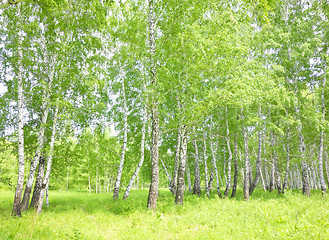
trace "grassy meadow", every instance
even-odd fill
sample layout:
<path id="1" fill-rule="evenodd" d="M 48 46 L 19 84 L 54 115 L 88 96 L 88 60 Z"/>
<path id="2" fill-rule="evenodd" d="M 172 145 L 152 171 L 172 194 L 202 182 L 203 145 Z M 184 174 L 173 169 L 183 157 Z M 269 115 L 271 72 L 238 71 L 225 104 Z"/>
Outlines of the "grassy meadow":
<path id="1" fill-rule="evenodd" d="M 279 196 L 276 192 L 268 193 L 258 189 L 253 194 L 250 202 L 244 202 L 241 190 L 237 193 L 237 199 L 219 199 L 214 192 L 209 200 L 204 195 L 199 198 L 190 194 L 185 197 L 183 206 L 174 206 L 174 198 L 168 190 L 162 189 L 159 194 L 157 211 L 153 212 L 146 209 L 148 190 L 133 190 L 127 200 L 112 200 L 112 194 L 92 194 L 76 192 L 50 192 L 50 208 L 45 207 L 43 213 L 38 217 L 32 209 L 24 213 L 21 218 L 10 217 L 14 196 L 14 192 L 0 192 L 0 239 L 265 239 L 329 239 L 329 197 L 322 197 L 320 191 L 313 191 L 311 198 L 307 198 L 298 191 L 289 191 L 284 195 Z"/>

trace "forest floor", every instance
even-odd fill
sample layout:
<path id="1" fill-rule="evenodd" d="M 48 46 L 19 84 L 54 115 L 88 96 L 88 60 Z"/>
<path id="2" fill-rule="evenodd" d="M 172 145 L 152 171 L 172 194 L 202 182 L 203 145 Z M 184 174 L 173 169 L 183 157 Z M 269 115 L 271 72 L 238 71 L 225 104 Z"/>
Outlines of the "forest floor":
<path id="1" fill-rule="evenodd" d="M 169 191 L 162 189 L 159 194 L 157 211 L 147 211 L 146 206 L 148 194 L 147 190 L 133 190 L 126 202 L 120 199 L 116 201 L 112 200 L 112 194 L 103 193 L 99 194 L 93 194 L 74 192 L 50 191 L 50 207 L 45 207 L 43 213 L 38 217 L 32 209 L 24 213 L 21 218 L 10 217 L 14 192 L 0 192 L 0 239 L 116 239 L 264 239 L 329 239 L 329 196 L 323 198 L 320 191 L 312 191 L 312 196 L 308 199 L 298 191 L 289 191 L 284 195 L 279 195 L 275 192 L 270 193 L 257 189 L 252 196 L 250 202 L 244 202 L 241 189 L 237 194 L 237 199 L 219 199 L 214 192 L 209 200 L 205 196 L 197 197 L 189 194 L 185 197 L 183 206 L 175 206 L 173 197 Z"/>

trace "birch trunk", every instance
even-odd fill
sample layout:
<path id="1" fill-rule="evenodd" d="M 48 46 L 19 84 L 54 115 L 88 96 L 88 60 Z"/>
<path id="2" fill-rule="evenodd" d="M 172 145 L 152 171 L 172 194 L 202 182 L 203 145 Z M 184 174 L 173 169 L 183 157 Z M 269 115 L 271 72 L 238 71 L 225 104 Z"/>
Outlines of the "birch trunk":
<path id="1" fill-rule="evenodd" d="M 207 159 L 206 142 L 206 131 L 204 134 L 204 142 L 203 155 L 204 159 L 205 175 L 205 189 L 207 197 L 209 198 L 209 189 L 208 174 Z"/>
<path id="2" fill-rule="evenodd" d="M 289 173 L 290 177 L 290 189 L 292 189 L 296 188 L 295 185 L 294 179 L 293 176 L 293 171 L 290 167 Z"/>
<path id="3" fill-rule="evenodd" d="M 46 190 L 46 206 L 49 207 L 49 184 Z"/>
<path id="4" fill-rule="evenodd" d="M 117 199 L 119 195 L 119 192 L 122 174 L 123 169 L 124 165 L 126 148 L 127 144 L 128 122 L 127 117 L 128 113 L 126 97 L 125 90 L 124 79 L 122 76 L 122 87 L 124 114 L 124 131 L 123 142 L 122 147 L 120 164 L 119 165 L 113 193 L 113 199 Z"/>
<path id="5" fill-rule="evenodd" d="M 40 194 L 39 202 L 37 210 L 37 214 L 40 214 L 42 210 L 44 197 L 46 190 L 47 192 L 47 197 L 48 195 L 49 182 L 52 164 L 52 160 L 54 149 L 55 140 L 56 136 L 56 129 L 58 112 L 59 110 L 57 105 L 55 111 L 54 115 L 54 119 L 52 128 L 52 132 L 50 144 L 50 149 L 48 154 L 47 163 L 47 168 L 45 176 L 42 183 L 42 188 Z M 49 201 L 48 199 L 48 204 L 46 205 L 49 205 Z"/>
<path id="6" fill-rule="evenodd" d="M 223 153 L 223 159 L 224 157 L 223 161 L 224 159 L 223 168 L 223 172 L 225 183 L 225 191 L 226 189 L 227 182 L 226 169 L 227 161 L 225 157 L 225 151 Z M 225 143 L 222 145 L 224 146 Z M 225 147 L 223 147 L 224 149 L 226 148 Z M 223 140 L 225 141 L 225 139 Z"/>
<path id="7" fill-rule="evenodd" d="M 132 185 L 132 184 L 137 176 L 143 164 L 144 160 L 144 155 L 145 157 L 144 151 L 145 147 L 145 135 L 146 131 L 147 115 L 146 106 L 144 109 L 144 116 L 142 124 L 142 130 L 141 128 L 142 133 L 141 146 L 141 156 L 140 161 L 129 182 L 123 197 L 124 200 L 128 198 Z"/>
<path id="8" fill-rule="evenodd" d="M 199 160 L 198 147 L 196 140 L 196 135 L 195 126 L 193 126 L 193 130 L 194 134 L 193 143 L 195 150 L 195 156 L 194 173 L 195 178 L 194 183 L 193 190 L 193 194 L 197 194 L 199 196 L 201 195 L 200 178 Z"/>
<path id="9" fill-rule="evenodd" d="M 151 183 L 149 191 L 148 200 L 148 205 L 147 203 L 148 208 L 155 209 L 156 209 L 158 193 L 159 183 L 159 123 L 158 108 L 156 107 L 155 106 L 153 110 L 152 108 L 152 138 L 151 159 L 151 163 L 152 167 L 151 174 Z"/>
<path id="10" fill-rule="evenodd" d="M 210 132 L 211 134 L 210 145 L 212 156 L 211 160 L 212 162 L 213 169 L 215 174 L 216 180 L 217 193 L 220 198 L 222 198 L 222 196 L 220 190 L 219 176 L 217 168 L 216 159 L 216 155 L 214 150 L 213 141 L 212 126 L 213 128 L 212 116 L 211 118 Z"/>
<path id="11" fill-rule="evenodd" d="M 286 160 L 287 158 L 286 167 L 284 181 L 282 189 L 282 194 L 288 186 L 288 182 L 290 163 L 290 145 L 289 147 L 290 139 L 290 133 L 289 124 L 287 124 L 286 141 Z"/>
<path id="12" fill-rule="evenodd" d="M 272 160 L 271 165 L 270 180 L 270 184 L 269 191 L 272 192 L 274 190 L 275 186 L 275 162 L 276 162 L 275 158 L 276 156 L 274 148 L 275 146 L 275 140 L 274 135 L 272 130 L 271 133 L 271 144 L 272 152 L 271 156 Z"/>
<path id="13" fill-rule="evenodd" d="M 264 178 L 262 173 L 262 169 L 260 172 L 263 188 L 266 193 L 266 189 L 267 191 L 265 183 Z"/>
<path id="14" fill-rule="evenodd" d="M 313 179 L 314 181 L 310 167 L 308 163 L 306 163 L 307 169 L 308 180 L 310 184 L 310 188 L 314 189 L 316 188 L 314 184 L 314 183 Z"/>
<path id="15" fill-rule="evenodd" d="M 224 194 L 225 197 L 227 197 L 229 193 L 231 185 L 231 167 L 232 155 L 230 143 L 230 134 L 229 130 L 228 119 L 227 108 L 225 109 L 226 113 L 226 139 L 227 149 L 229 156 L 227 160 L 227 171 L 226 188 Z"/>
<path id="16" fill-rule="evenodd" d="M 256 164 L 256 175 L 254 181 L 251 183 L 249 191 L 249 195 L 253 195 L 252 194 L 258 183 L 260 179 L 261 173 L 261 162 L 262 144 L 262 135 L 261 128 L 258 132 L 258 152 Z M 258 111 L 259 118 L 261 121 L 261 106 L 259 106 Z"/>
<path id="17" fill-rule="evenodd" d="M 36 181 L 34 187 L 34 189 L 31 202 L 30 204 L 30 208 L 33 207 L 33 208 L 37 208 L 40 196 L 40 194 L 42 187 L 42 182 L 44 177 L 45 163 L 45 157 L 42 155 L 40 155 L 39 165 L 38 170 Z"/>
<path id="18" fill-rule="evenodd" d="M 50 97 L 50 93 L 52 85 L 54 75 L 54 71 L 55 57 L 53 57 L 51 63 L 49 60 L 48 52 L 44 42 L 45 56 L 45 61 L 47 68 L 45 71 L 46 78 L 48 78 L 48 86 L 44 85 L 41 110 L 42 109 L 40 125 L 37 142 L 37 148 L 33 159 L 31 163 L 29 175 L 26 184 L 23 198 L 22 203 L 22 209 L 23 211 L 28 209 L 28 205 L 30 200 L 30 196 L 34 179 L 36 169 L 38 164 L 41 151 L 44 147 L 45 137 L 45 132 L 48 115 L 49 111 Z"/>
<path id="19" fill-rule="evenodd" d="M 300 167 L 298 167 L 297 163 L 296 165 L 296 169 L 298 170 L 296 170 L 298 182 L 298 187 L 299 189 L 302 188 L 302 177 L 300 176 L 302 176 L 300 171 Z"/>
<path id="20" fill-rule="evenodd" d="M 182 132 L 181 130 L 182 135 L 181 138 L 182 136 L 180 159 L 178 174 L 178 180 L 176 194 L 175 200 L 175 204 L 179 204 L 182 205 L 183 203 L 184 192 L 185 182 L 184 177 L 186 164 L 187 154 L 187 128 L 184 124 L 184 126 L 182 126 Z"/>
<path id="21" fill-rule="evenodd" d="M 329 185 L 329 165 L 327 159 L 328 159 L 326 151 L 326 150 L 325 148 L 324 155 L 324 160 L 326 171 L 327 184 Z"/>
<path id="22" fill-rule="evenodd" d="M 180 128 L 178 129 L 177 138 L 176 150 L 175 157 L 175 162 L 173 176 L 172 183 L 170 189 L 173 195 L 177 194 L 176 193 L 177 183 L 178 169 L 179 163 L 180 151 L 181 137 Z"/>
<path id="23" fill-rule="evenodd" d="M 307 165 L 305 161 L 305 146 L 304 137 L 302 131 L 303 126 L 301 120 L 299 110 L 298 101 L 296 101 L 295 104 L 295 109 L 296 117 L 299 122 L 297 129 L 299 141 L 299 143 L 298 147 L 300 155 L 302 171 L 302 182 L 303 194 L 304 194 L 309 197 L 310 195 L 310 188 L 308 175 L 307 170 Z M 297 89 L 297 86 L 294 87 Z M 296 91 L 297 91 L 296 89 L 295 93 L 296 95 Z"/>
<path id="24" fill-rule="evenodd" d="M 243 126 L 243 133 L 244 143 L 245 157 L 245 161 L 244 178 L 244 199 L 245 201 L 249 201 L 249 192 L 250 184 L 249 179 L 250 181 L 249 175 L 250 177 L 250 162 L 248 144 L 248 138 L 246 128 L 247 127 Z"/>
<path id="25" fill-rule="evenodd" d="M 192 191 L 191 181 L 190 172 L 189 166 L 188 157 L 186 157 L 186 175 L 188 186 L 188 190 L 190 194 Z"/>
<path id="26" fill-rule="evenodd" d="M 325 99 L 324 95 L 326 80 L 325 76 L 323 79 L 322 86 L 321 98 L 322 112 L 322 119 L 320 129 L 319 149 L 318 160 L 318 164 L 319 174 L 321 189 L 323 193 L 326 193 L 326 185 L 324 177 L 323 165 L 323 161 L 324 143 L 324 126 L 323 126 L 325 119 Z"/>
<path id="27" fill-rule="evenodd" d="M 316 171 L 316 169 L 313 163 L 311 165 L 311 169 L 314 183 L 315 189 L 320 189 L 320 186 Z"/>
<path id="28" fill-rule="evenodd" d="M 310 195 L 310 189 L 308 172 L 307 169 L 308 171 L 307 165 L 305 161 L 305 147 L 304 138 L 302 132 L 302 125 L 299 125 L 298 128 L 299 146 L 299 150 L 301 159 L 302 159 L 301 163 L 302 171 L 302 184 L 303 194 L 305 194 L 308 198 Z M 298 114 L 298 111 L 297 112 Z"/>
<path id="29" fill-rule="evenodd" d="M 211 173 L 209 179 L 208 186 L 209 190 L 212 189 L 213 179 L 214 181 L 215 175 L 214 171 L 212 168 Z"/>
<path id="30" fill-rule="evenodd" d="M 253 181 L 252 170 L 250 158 L 250 154 L 248 151 L 249 161 L 249 190 L 250 188 L 250 187 Z M 249 144 L 249 138 L 248 140 L 248 146 Z M 249 148 L 248 149 L 249 151 Z"/>
<path id="31" fill-rule="evenodd" d="M 150 61 L 151 83 L 154 90 L 151 97 L 151 101 L 152 107 L 151 105 L 152 121 L 152 138 L 151 161 L 151 183 L 148 198 L 148 202 L 147 206 L 152 209 L 156 209 L 158 193 L 159 183 L 159 121 L 158 104 L 157 99 L 155 95 L 157 82 L 156 79 L 155 46 L 155 23 L 154 0 L 149 0 L 149 34 L 150 56 Z"/>
<path id="32" fill-rule="evenodd" d="M 253 195 L 252 194 L 256 187 L 260 179 L 261 175 L 261 161 L 262 143 L 262 135 L 261 130 L 259 130 L 258 135 L 258 151 L 256 165 L 256 174 L 255 178 L 251 184 L 250 187 L 249 191 L 249 195 Z"/>
<path id="33" fill-rule="evenodd" d="M 298 167 L 298 165 L 297 167 L 295 163 L 294 168 L 294 177 L 296 189 L 299 189 L 299 184 L 298 173 L 298 169 L 297 171 Z"/>
<path id="34" fill-rule="evenodd" d="M 238 156 L 237 141 L 237 133 L 235 133 L 234 151 L 234 168 L 235 166 L 234 175 L 234 180 L 231 196 L 231 198 L 234 198 L 236 194 L 237 185 L 238 175 L 238 165 L 237 160 Z"/>
<path id="35" fill-rule="evenodd" d="M 316 175 L 317 187 L 319 189 L 321 189 L 321 185 L 319 173 L 319 170 L 316 162 L 314 161 L 313 165 L 314 171 L 315 177 Z"/>
<path id="36" fill-rule="evenodd" d="M 326 170 L 327 182 L 329 186 L 329 165 L 327 161 L 328 160 L 325 160 L 325 164 Z"/>
<path id="37" fill-rule="evenodd" d="M 317 181 L 314 170 L 313 164 L 308 164 L 309 177 L 313 180 L 311 180 L 311 185 L 313 189 L 317 189 Z"/>
<path id="38" fill-rule="evenodd" d="M 22 47 L 22 35 L 20 32 L 18 35 L 18 45 L 17 43 L 18 51 L 18 71 L 17 76 L 18 84 L 17 89 L 18 97 L 17 101 L 18 111 L 18 165 L 18 175 L 16 188 L 13 206 L 12 215 L 15 216 L 21 216 L 21 209 L 22 205 L 21 201 L 22 197 L 24 181 L 24 171 L 25 167 L 24 148 L 24 131 L 23 126 L 24 128 L 23 117 L 23 78 L 22 74 L 23 70 L 22 61 L 23 56 Z M 17 10 L 17 15 L 19 24 L 21 21 L 21 4 L 19 4 Z"/>
<path id="39" fill-rule="evenodd" d="M 163 161 L 161 160 L 163 159 L 160 159 L 161 163 L 162 166 L 165 171 L 165 173 L 167 177 L 169 184 L 168 184 L 170 188 L 170 185 L 172 181 L 172 180 L 169 173 L 168 172 L 166 167 Z"/>
<path id="40" fill-rule="evenodd" d="M 278 166 L 277 155 L 275 155 L 275 171 L 276 177 L 275 175 L 276 180 L 275 180 L 277 191 L 278 189 L 278 194 L 281 194 L 282 192 L 281 182 L 280 171 Z"/>
<path id="41" fill-rule="evenodd" d="M 266 190 L 269 190 L 269 179 L 267 167 L 266 151 L 266 147 L 265 142 L 264 140 L 263 149 L 264 158 L 263 165 L 264 163 L 264 168 L 265 182 Z"/>
<path id="42" fill-rule="evenodd" d="M 301 161 L 302 173 L 302 184 L 303 194 L 304 194 L 308 197 L 310 197 L 310 189 L 308 175 L 307 169 L 307 165 L 305 161 Z"/>
<path id="43" fill-rule="evenodd" d="M 278 194 L 281 194 L 281 182 L 280 173 L 278 165 L 278 161 L 277 160 L 278 158 L 276 148 L 274 148 L 273 153 L 273 161 L 275 169 L 275 186 L 278 191 Z M 273 135 L 273 139 L 275 147 L 277 143 L 276 142 L 276 137 L 274 133 Z"/>

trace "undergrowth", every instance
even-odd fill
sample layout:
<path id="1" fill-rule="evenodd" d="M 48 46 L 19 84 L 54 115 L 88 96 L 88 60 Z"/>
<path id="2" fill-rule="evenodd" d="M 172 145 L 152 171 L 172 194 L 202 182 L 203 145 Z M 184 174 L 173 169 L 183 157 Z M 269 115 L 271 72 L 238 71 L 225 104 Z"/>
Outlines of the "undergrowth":
<path id="1" fill-rule="evenodd" d="M 20 219 L 10 216 L 14 196 L 14 192 L 0 192 L 0 239 L 329 239 L 329 204 L 328 197 L 322 197 L 321 191 L 313 191 L 310 198 L 305 197 L 298 191 L 288 191 L 283 195 L 279 195 L 275 192 L 270 193 L 257 189 L 252 196 L 250 202 L 244 202 L 242 191 L 238 191 L 236 199 L 219 199 L 214 192 L 209 199 L 204 195 L 198 197 L 191 195 L 184 196 L 184 206 L 175 206 L 174 198 L 168 190 L 160 190 L 157 211 L 147 210 L 146 206 L 148 194 L 147 190 L 133 190 L 127 200 L 112 200 L 112 193 L 92 194 L 77 192 L 50 192 L 50 207 L 45 207 L 41 215 L 37 216 L 33 210 L 25 211 Z"/>

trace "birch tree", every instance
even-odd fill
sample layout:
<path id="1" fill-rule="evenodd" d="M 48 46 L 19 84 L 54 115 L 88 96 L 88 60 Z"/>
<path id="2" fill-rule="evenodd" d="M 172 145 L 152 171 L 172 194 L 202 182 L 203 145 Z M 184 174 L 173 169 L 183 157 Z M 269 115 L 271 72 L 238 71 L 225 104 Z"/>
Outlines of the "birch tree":
<path id="1" fill-rule="evenodd" d="M 24 154 L 24 131 L 23 126 L 24 128 L 23 117 L 23 79 L 22 70 L 23 72 L 22 61 L 23 56 L 22 47 L 22 33 L 20 30 L 18 36 L 18 70 L 17 75 L 18 83 L 17 92 L 18 98 L 17 102 L 18 110 L 18 162 L 19 166 L 18 173 L 17 183 L 13 208 L 12 215 L 21 216 L 21 211 L 22 205 L 21 201 L 23 192 L 24 176 L 25 163 Z M 18 6 L 18 10 L 17 15 L 19 24 L 21 21 L 21 6 Z"/>
<path id="2" fill-rule="evenodd" d="M 124 116 L 124 128 L 123 132 L 124 132 L 122 148 L 121 153 L 120 163 L 118 169 L 117 178 L 116 178 L 114 190 L 113 195 L 113 199 L 117 199 L 119 194 L 120 185 L 123 168 L 125 159 L 125 153 L 127 144 L 128 124 L 127 116 L 128 114 L 127 104 L 125 90 L 124 78 L 121 75 L 122 87 L 123 106 Z M 124 74 L 121 71 L 123 70 L 120 70 L 121 73 L 120 74 Z"/>
<path id="3" fill-rule="evenodd" d="M 56 129 L 58 114 L 59 109 L 58 106 L 56 106 L 54 116 L 53 124 L 52 128 L 52 132 L 50 144 L 50 150 L 48 154 L 47 163 L 47 169 L 44 178 L 42 182 L 42 187 L 40 192 L 40 196 L 38 200 L 39 200 L 37 206 L 37 213 L 40 214 L 42 210 L 44 197 L 46 191 L 48 190 L 49 186 L 50 173 L 51 171 L 53 154 L 55 142 L 56 134 Z M 49 205 L 49 204 L 50 203 L 46 204 Z"/>
<path id="4" fill-rule="evenodd" d="M 152 209 L 156 209 L 158 193 L 159 185 L 159 123 L 159 113 L 156 92 L 157 87 L 155 54 L 156 52 L 155 37 L 156 23 L 154 7 L 155 9 L 155 0 L 149 0 L 149 37 L 150 59 L 150 83 L 151 87 L 150 100 L 150 106 L 152 126 L 151 157 L 151 182 L 149 191 L 147 207 Z"/>

